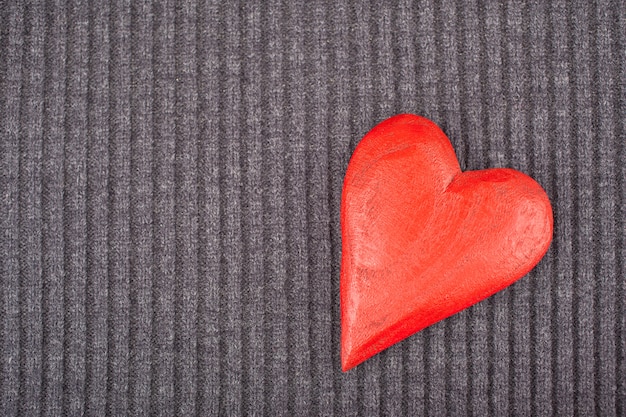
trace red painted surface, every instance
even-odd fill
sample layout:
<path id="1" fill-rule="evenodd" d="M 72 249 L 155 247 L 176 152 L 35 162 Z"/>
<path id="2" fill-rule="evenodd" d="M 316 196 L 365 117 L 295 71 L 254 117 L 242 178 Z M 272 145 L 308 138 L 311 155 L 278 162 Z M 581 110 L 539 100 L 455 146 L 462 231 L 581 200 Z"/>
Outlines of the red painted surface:
<path id="1" fill-rule="evenodd" d="M 542 187 L 526 174 L 510 169 L 496 169 L 462 172 L 447 136 L 432 121 L 413 115 L 398 115 L 379 124 L 366 135 L 355 150 L 345 175 L 341 212 L 343 254 L 341 270 L 342 369 L 346 371 L 397 342 L 480 301 L 511 284 L 530 271 L 544 255 L 551 241 L 553 224 L 550 202 Z"/>

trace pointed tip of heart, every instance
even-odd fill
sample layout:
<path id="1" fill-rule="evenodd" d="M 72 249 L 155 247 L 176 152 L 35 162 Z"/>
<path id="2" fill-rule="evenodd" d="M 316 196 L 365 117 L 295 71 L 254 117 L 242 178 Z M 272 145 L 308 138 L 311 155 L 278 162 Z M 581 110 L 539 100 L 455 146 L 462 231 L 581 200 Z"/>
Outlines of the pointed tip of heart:
<path id="1" fill-rule="evenodd" d="M 341 360 L 342 372 L 346 372 L 353 368 L 365 360 L 365 359 L 359 357 L 363 355 L 358 355 L 358 353 L 351 349 L 346 349 L 344 344 L 342 342 Z"/>
<path id="2" fill-rule="evenodd" d="M 402 322 L 386 327 L 382 327 L 370 333 L 371 328 L 362 327 L 363 321 L 355 323 L 350 323 L 350 320 L 343 320 L 342 328 L 341 349 L 341 361 L 342 371 L 345 372 L 357 366 L 401 340 L 415 332 L 415 328 L 407 328 Z"/>
<path id="3" fill-rule="evenodd" d="M 354 334 L 354 327 L 344 320 L 342 325 L 341 346 L 341 361 L 342 371 L 346 372 L 368 359 L 372 355 L 364 352 L 363 346 L 359 344 L 357 339 Z"/>
<path id="4" fill-rule="evenodd" d="M 351 350 L 347 346 L 345 338 L 345 334 L 344 333 L 346 328 L 342 329 L 341 353 L 341 363 L 342 371 L 345 372 L 349 370 L 355 366 L 354 359 Z"/>
<path id="5" fill-rule="evenodd" d="M 360 363 L 345 362 L 345 364 L 342 359 L 342 372 L 347 372 L 349 371 L 357 365 Z"/>

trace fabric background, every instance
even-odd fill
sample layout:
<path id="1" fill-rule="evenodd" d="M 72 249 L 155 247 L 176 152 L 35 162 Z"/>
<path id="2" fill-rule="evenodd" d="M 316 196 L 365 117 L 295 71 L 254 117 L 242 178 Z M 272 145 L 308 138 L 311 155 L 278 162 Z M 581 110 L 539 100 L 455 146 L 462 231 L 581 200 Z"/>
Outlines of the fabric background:
<path id="1" fill-rule="evenodd" d="M 1 250 L 0 415 L 114 415 L 478 415 L 626 415 L 625 213 L 626 171 L 626 6 L 624 1 L 497 1 L 369 2 L 283 0 L 232 2 L 216 1 L 8 2 L 0 5 Z M 548 254 L 528 276 L 504 291 L 396 345 L 344 375 L 339 368 L 340 195 L 344 171 L 355 145 L 377 122 L 404 111 L 434 119 L 450 137 L 463 169 L 508 166 L 530 174 L 545 188 L 554 205 L 555 237 Z"/>

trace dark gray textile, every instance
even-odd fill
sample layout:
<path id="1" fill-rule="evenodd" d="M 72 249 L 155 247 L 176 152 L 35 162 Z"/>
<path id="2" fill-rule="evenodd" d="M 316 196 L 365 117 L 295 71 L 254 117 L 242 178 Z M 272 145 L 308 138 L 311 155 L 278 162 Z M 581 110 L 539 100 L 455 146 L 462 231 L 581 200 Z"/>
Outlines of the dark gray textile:
<path id="1" fill-rule="evenodd" d="M 1 271 L 0 302 L 0 415 L 306 415 L 493 415 L 626 416 L 625 208 L 626 202 L 626 5 L 624 1 L 483 2 L 459 0 L 399 3 L 289 0 L 227 2 L 210 1 L 10 2 L 0 4 Z M 352 150 L 366 132 L 383 119 L 401 112 L 420 114 L 437 122 L 451 139 L 464 170 L 506 166 L 526 172 L 544 186 L 554 205 L 555 237 L 548 254 L 530 274 L 506 290 L 394 346 L 345 374 L 339 370 L 339 270 L 341 251 L 339 215 L 342 180 Z"/>

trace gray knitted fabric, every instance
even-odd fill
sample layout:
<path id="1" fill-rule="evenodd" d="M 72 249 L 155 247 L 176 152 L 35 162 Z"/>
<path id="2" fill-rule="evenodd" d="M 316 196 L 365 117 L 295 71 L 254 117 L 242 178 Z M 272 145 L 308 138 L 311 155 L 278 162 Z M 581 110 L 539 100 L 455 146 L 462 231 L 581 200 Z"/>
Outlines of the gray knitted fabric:
<path id="1" fill-rule="evenodd" d="M 0 415 L 114 415 L 363 415 L 499 415 L 626 416 L 625 210 L 626 200 L 626 4 L 622 1 L 519 1 L 349 2 L 344 0 L 97 2 L 52 0 L 46 3 L 11 1 L 0 4 L 0 122 L 1 156 Z M 339 270 L 341 251 L 339 212 L 343 177 L 351 152 L 362 136 L 381 120 L 403 111 L 430 117 L 449 135 L 463 169 L 511 166 L 532 176 L 545 188 L 554 205 L 555 238 L 547 255 L 530 274 L 504 291 L 409 338 L 344 374 L 339 367 Z"/>

